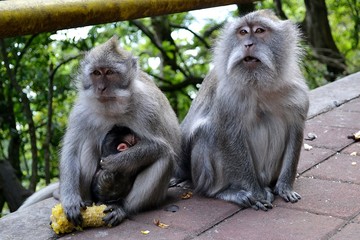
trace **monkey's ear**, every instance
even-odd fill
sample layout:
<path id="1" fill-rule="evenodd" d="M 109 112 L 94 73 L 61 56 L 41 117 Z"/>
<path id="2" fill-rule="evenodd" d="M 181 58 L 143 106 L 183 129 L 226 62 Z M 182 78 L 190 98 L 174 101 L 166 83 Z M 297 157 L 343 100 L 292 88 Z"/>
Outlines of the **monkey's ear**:
<path id="1" fill-rule="evenodd" d="M 258 15 L 266 17 L 274 21 L 279 21 L 281 20 L 277 17 L 275 12 L 271 9 L 261 9 L 263 10 L 259 10 L 252 13 L 256 14 L 260 14 Z"/>
<path id="2" fill-rule="evenodd" d="M 118 44 L 119 37 L 116 35 L 114 35 L 108 40 L 115 44 Z"/>
<path id="3" fill-rule="evenodd" d="M 138 69 L 138 58 L 131 55 L 125 60 L 127 67 L 128 65 L 129 69 Z"/>
<path id="4" fill-rule="evenodd" d="M 131 66 L 136 69 L 138 66 L 138 59 L 139 58 L 135 57 L 132 56 L 130 60 L 131 62 Z"/>
<path id="5" fill-rule="evenodd" d="M 115 35 L 111 37 L 105 44 L 109 43 L 108 44 L 114 49 L 117 49 L 119 46 L 119 39 L 117 35 Z"/>

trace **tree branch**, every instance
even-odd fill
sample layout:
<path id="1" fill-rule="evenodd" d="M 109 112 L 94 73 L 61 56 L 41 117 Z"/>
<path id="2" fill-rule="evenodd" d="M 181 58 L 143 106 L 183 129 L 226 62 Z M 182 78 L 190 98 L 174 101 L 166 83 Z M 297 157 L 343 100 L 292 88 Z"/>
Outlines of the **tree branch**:
<path id="1" fill-rule="evenodd" d="M 28 40 L 23 48 L 20 52 L 20 53 L 16 59 L 16 61 L 14 69 L 14 75 L 18 74 L 17 73 L 17 71 L 20 65 L 20 62 L 24 55 L 34 39 L 40 34 L 35 34 L 31 36 Z"/>
<path id="2" fill-rule="evenodd" d="M 30 102 L 16 78 L 13 71 L 11 71 L 10 64 L 8 56 L 6 49 L 6 45 L 4 39 L 0 39 L 0 46 L 3 57 L 4 64 L 8 75 L 12 84 L 16 90 L 20 95 L 22 102 L 22 104 L 29 129 L 29 133 L 31 149 L 32 157 L 32 172 L 30 184 L 29 189 L 35 191 L 36 186 L 38 179 L 38 162 L 37 145 L 36 130 L 30 105 Z"/>
<path id="3" fill-rule="evenodd" d="M 217 24 L 211 27 L 204 32 L 203 37 L 203 38 L 207 38 L 215 31 L 222 28 L 224 26 L 225 22 L 223 22 L 218 24 Z"/>
<path id="4" fill-rule="evenodd" d="M 182 82 L 175 84 L 174 84 L 167 86 L 161 86 L 159 87 L 162 91 L 167 92 L 171 92 L 178 91 L 190 85 L 194 85 L 202 83 L 203 79 L 204 78 L 196 77 L 189 77 Z"/>
<path id="5" fill-rule="evenodd" d="M 183 75 L 187 77 L 188 74 L 178 65 L 174 59 L 169 58 L 166 51 L 163 48 L 161 44 L 156 38 L 154 34 L 150 31 L 148 29 L 141 21 L 137 20 L 131 20 L 130 22 L 132 23 L 142 31 L 151 41 L 160 52 L 163 57 L 172 68 L 172 69 L 176 70 L 176 69 L 180 71 Z M 177 47 L 176 44 L 175 47 Z"/>
<path id="6" fill-rule="evenodd" d="M 180 29 L 184 29 L 190 32 L 191 33 L 198 39 L 202 42 L 207 49 L 210 49 L 211 47 L 204 38 L 199 35 L 190 29 L 188 27 L 174 24 L 170 24 L 171 27 Z"/>
<path id="7" fill-rule="evenodd" d="M 282 1 L 280 0 L 274 0 L 275 5 L 275 9 L 276 15 L 280 17 L 282 19 L 288 19 L 282 8 Z"/>

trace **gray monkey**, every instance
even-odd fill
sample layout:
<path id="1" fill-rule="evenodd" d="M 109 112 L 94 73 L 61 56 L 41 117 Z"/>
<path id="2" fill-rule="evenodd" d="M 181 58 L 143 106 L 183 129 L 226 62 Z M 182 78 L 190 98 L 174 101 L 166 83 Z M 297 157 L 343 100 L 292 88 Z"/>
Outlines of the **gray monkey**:
<path id="1" fill-rule="evenodd" d="M 180 150 L 180 131 L 177 118 L 165 96 L 148 76 L 138 68 L 137 59 L 128 52 L 119 47 L 117 39 L 114 37 L 104 43 L 94 48 L 86 54 L 81 64 L 77 78 L 78 82 L 78 96 L 69 117 L 67 130 L 63 140 L 60 164 L 60 199 L 67 217 L 76 226 L 81 224 L 82 220 L 80 209 L 85 207 L 85 203 L 94 201 L 92 195 L 91 184 L 101 156 L 101 144 L 107 133 L 116 125 L 136 129 L 137 137 L 142 140 L 128 149 L 105 157 L 100 163 L 101 168 L 105 171 L 130 175 L 142 169 L 136 176 L 131 189 L 124 199 L 122 204 L 115 203 L 108 205 L 104 221 L 109 225 L 117 225 L 127 216 L 143 209 L 156 206 L 162 202 L 166 196 L 169 180 L 173 171 L 173 164 Z"/>
<path id="2" fill-rule="evenodd" d="M 196 98 L 193 102 L 187 115 L 181 124 L 183 153 L 175 174 L 175 183 L 190 179 L 196 191 L 201 194 L 235 203 L 242 207 L 251 207 L 264 210 L 271 208 L 275 193 L 287 201 L 296 202 L 301 198 L 299 194 L 293 191 L 293 187 L 303 138 L 303 131 L 308 109 L 308 89 L 299 68 L 301 53 L 299 46 L 299 31 L 297 26 L 289 21 L 281 21 L 269 10 L 253 12 L 227 24 L 222 31 L 214 49 L 213 63 L 214 67 L 204 80 Z"/>

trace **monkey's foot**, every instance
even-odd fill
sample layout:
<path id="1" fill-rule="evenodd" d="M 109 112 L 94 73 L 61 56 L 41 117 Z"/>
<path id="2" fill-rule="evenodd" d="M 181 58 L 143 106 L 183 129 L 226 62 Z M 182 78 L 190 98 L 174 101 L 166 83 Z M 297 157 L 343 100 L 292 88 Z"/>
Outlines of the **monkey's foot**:
<path id="1" fill-rule="evenodd" d="M 184 180 L 173 178 L 170 180 L 169 187 L 178 187 L 188 189 L 193 189 L 193 185 L 191 181 L 189 180 Z"/>
<path id="2" fill-rule="evenodd" d="M 287 202 L 289 202 L 294 203 L 301 199 L 301 196 L 296 192 L 292 190 L 292 188 L 289 184 L 281 183 L 277 183 L 275 188 L 274 190 L 275 194 L 276 194 L 280 196 Z"/>
<path id="3" fill-rule="evenodd" d="M 216 195 L 217 198 L 235 203 L 241 207 L 246 208 L 251 207 L 256 210 L 260 209 L 264 211 L 267 211 L 268 209 L 272 209 L 273 205 L 271 203 L 273 197 L 271 193 L 267 191 L 266 199 L 256 199 L 252 193 L 248 191 L 242 190 L 238 190 L 228 189 Z"/>
<path id="4" fill-rule="evenodd" d="M 254 203 L 251 207 L 256 210 L 260 210 L 259 209 L 266 211 L 269 209 L 272 209 L 273 207 L 272 203 L 274 199 L 274 197 L 273 193 L 272 193 L 270 188 L 265 188 L 265 190 L 263 194 L 260 194 L 256 199 L 258 200 L 255 200 L 255 205 Z M 263 196 L 265 196 L 265 199 L 263 199 Z"/>
<path id="5" fill-rule="evenodd" d="M 255 200 L 255 204 L 251 206 L 253 209 L 258 210 L 260 209 L 266 211 L 269 209 L 272 209 L 273 207 L 272 203 L 274 199 L 274 195 L 271 190 L 270 188 L 265 188 L 263 192 L 263 193 L 255 195 L 257 200 Z M 262 198 L 266 197 L 265 198 L 265 199 Z"/>
<path id="6" fill-rule="evenodd" d="M 121 207 L 117 205 L 109 205 L 104 211 L 105 214 L 106 212 L 106 216 L 103 219 L 104 222 L 111 227 L 119 225 L 126 217 L 127 215 L 124 209 Z"/>

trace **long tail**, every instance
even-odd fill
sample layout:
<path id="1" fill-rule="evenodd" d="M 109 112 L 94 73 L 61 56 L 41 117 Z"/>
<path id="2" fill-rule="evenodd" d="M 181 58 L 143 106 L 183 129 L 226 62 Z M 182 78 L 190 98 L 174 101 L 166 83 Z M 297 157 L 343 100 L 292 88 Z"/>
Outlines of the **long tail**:
<path id="1" fill-rule="evenodd" d="M 27 207 L 43 200 L 49 198 L 53 197 L 54 192 L 58 190 L 59 188 L 59 182 L 55 182 L 57 183 L 53 183 L 38 191 L 33 194 L 28 198 L 25 201 L 19 208 L 18 210 L 23 209 Z"/>

